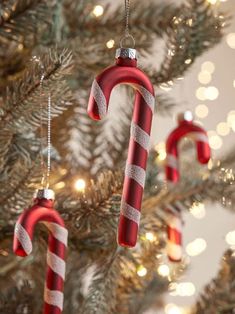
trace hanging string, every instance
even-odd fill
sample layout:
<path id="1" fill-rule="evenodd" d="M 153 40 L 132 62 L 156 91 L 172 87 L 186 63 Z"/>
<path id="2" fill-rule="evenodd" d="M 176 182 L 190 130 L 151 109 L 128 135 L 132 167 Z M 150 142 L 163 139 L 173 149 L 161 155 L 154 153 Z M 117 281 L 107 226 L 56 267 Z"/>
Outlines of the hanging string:
<path id="1" fill-rule="evenodd" d="M 47 167 L 46 182 L 46 186 L 48 189 L 49 185 L 50 174 L 51 166 L 51 95 L 49 92 L 48 101 L 48 108 L 47 106 L 48 112 L 47 111 L 48 116 L 47 123 L 48 123 L 47 128 Z"/>
<path id="2" fill-rule="evenodd" d="M 51 94 L 50 92 L 48 97 L 47 112 L 47 167 L 45 164 L 43 152 L 44 148 L 44 142 L 43 121 L 43 104 L 42 102 L 44 94 L 43 93 L 43 83 L 45 76 L 45 70 L 43 65 L 40 59 L 35 56 L 34 55 L 33 60 L 39 64 L 42 72 L 39 83 L 40 89 L 40 100 L 41 98 L 40 105 L 40 163 L 42 175 L 41 183 L 41 187 L 44 188 L 48 188 L 49 186 L 49 182 L 51 166 Z"/>
<path id="3" fill-rule="evenodd" d="M 135 46 L 135 41 L 134 37 L 130 34 L 129 30 L 129 26 L 130 10 L 130 0 L 124 0 L 125 6 L 125 25 L 124 36 L 121 38 L 120 43 L 120 47 L 122 48 L 125 43 L 125 41 L 130 40 L 131 42 L 131 48 L 134 48 Z"/>

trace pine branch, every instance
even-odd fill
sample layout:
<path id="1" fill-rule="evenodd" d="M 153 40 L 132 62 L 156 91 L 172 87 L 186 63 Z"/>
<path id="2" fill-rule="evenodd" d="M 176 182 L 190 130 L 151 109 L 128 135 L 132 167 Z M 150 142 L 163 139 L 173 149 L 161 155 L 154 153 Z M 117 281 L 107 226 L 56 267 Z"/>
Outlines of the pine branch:
<path id="1" fill-rule="evenodd" d="M 228 250 L 225 254 L 223 258 L 221 268 L 216 278 L 214 279 L 205 287 L 192 311 L 192 314 L 210 314 L 214 313 L 223 314 L 231 314 L 234 312 L 235 304 L 234 298 L 235 296 L 235 289 L 234 291 L 235 283 L 234 279 L 235 273 L 235 258 L 233 250 Z"/>
<path id="2" fill-rule="evenodd" d="M 4 1 L 1 5 L 0 20 L 0 41 L 6 48 L 6 43 L 11 44 L 9 43 L 15 42 L 22 45 L 24 47 L 20 49 L 27 47 L 33 47 L 49 26 L 51 22 L 52 18 L 52 5 L 49 5 L 46 1 L 42 0 L 12 0 L 8 1 Z"/>

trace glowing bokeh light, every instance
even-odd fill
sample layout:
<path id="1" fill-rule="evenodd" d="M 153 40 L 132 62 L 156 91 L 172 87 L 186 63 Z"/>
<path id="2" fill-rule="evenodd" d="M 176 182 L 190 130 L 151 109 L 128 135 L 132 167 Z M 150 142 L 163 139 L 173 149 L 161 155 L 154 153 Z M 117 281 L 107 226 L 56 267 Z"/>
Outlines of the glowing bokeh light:
<path id="1" fill-rule="evenodd" d="M 161 277 L 165 277 L 169 276 L 170 272 L 169 266 L 165 264 L 163 264 L 159 266 L 157 272 L 158 270 L 159 275 L 163 276 Z"/>
<path id="2" fill-rule="evenodd" d="M 217 88 L 213 86 L 208 86 L 210 87 L 207 87 L 205 91 L 205 95 L 206 99 L 210 100 L 214 100 L 218 98 L 219 94 L 219 92 Z"/>
<path id="3" fill-rule="evenodd" d="M 137 274 L 139 277 L 143 277 L 147 274 L 147 270 L 144 266 L 140 265 L 137 269 Z"/>
<path id="4" fill-rule="evenodd" d="M 195 217 L 195 218 L 200 219 L 204 218 L 206 214 L 205 205 L 203 203 L 199 202 L 194 202 L 190 209 L 189 209 L 191 214 Z"/>
<path id="5" fill-rule="evenodd" d="M 104 10 L 102 6 L 100 5 L 96 5 L 93 10 L 93 14 L 97 17 L 99 17 L 103 15 Z"/>
<path id="6" fill-rule="evenodd" d="M 195 113 L 197 117 L 198 116 L 200 118 L 204 118 L 208 116 L 209 110 L 207 106 L 202 104 L 198 105 L 195 109 Z"/>
<path id="7" fill-rule="evenodd" d="M 211 74 L 214 72 L 215 68 L 215 67 L 214 63 L 210 61 L 208 61 L 204 62 L 201 66 L 201 70 L 203 71 L 206 71 L 210 73 Z"/>
<path id="8" fill-rule="evenodd" d="M 198 238 L 188 244 L 186 247 L 186 251 L 189 256 L 196 256 L 201 254 L 206 249 L 207 245 L 205 240 L 201 238 Z"/>
<path id="9" fill-rule="evenodd" d="M 215 150 L 216 150 L 220 149 L 223 143 L 223 142 L 220 136 L 216 134 L 214 135 L 209 136 L 209 141 L 210 147 Z"/>
<path id="10" fill-rule="evenodd" d="M 218 124 L 216 128 L 218 134 L 222 136 L 225 136 L 229 134 L 230 133 L 230 129 L 229 125 L 225 122 L 222 122 L 218 123 Z"/>
<path id="11" fill-rule="evenodd" d="M 80 192 L 84 192 L 86 185 L 86 184 L 85 180 L 84 180 L 80 178 L 81 179 L 77 179 L 74 185 L 75 189 Z"/>
<path id="12" fill-rule="evenodd" d="M 201 71 L 198 75 L 198 81 L 202 84 L 207 84 L 211 81 L 212 77 L 211 78 L 211 73 L 207 71 Z"/>
<path id="13" fill-rule="evenodd" d="M 233 49 L 235 49 L 235 33 L 229 33 L 226 37 L 226 41 L 229 47 Z"/>
<path id="14" fill-rule="evenodd" d="M 109 48 L 110 49 L 114 47 L 115 43 L 116 42 L 112 39 L 110 39 L 106 44 L 107 48 Z"/>
<path id="15" fill-rule="evenodd" d="M 234 244 L 235 246 L 235 231 L 231 231 L 227 233 L 226 237 L 226 241 L 228 244 L 233 246 Z"/>
<path id="16" fill-rule="evenodd" d="M 202 100 L 202 101 L 206 100 L 205 91 L 206 93 L 206 87 L 200 87 L 196 90 L 196 94 L 195 94 L 197 99 Z"/>

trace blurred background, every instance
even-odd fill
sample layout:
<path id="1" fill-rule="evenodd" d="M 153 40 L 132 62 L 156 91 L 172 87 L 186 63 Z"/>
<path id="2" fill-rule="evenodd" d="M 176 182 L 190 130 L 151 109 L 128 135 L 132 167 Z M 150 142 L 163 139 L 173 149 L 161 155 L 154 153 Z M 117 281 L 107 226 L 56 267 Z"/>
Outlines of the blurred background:
<path id="1" fill-rule="evenodd" d="M 213 151 L 213 156 L 219 159 L 231 148 L 231 144 L 234 144 L 235 134 L 235 17 L 235 0 L 220 1 L 212 0 L 207 0 L 214 5 L 216 11 L 219 7 L 223 11 L 231 14 L 231 21 L 224 38 L 221 43 L 198 59 L 180 83 L 172 88 L 168 86 L 162 86 L 162 90 L 177 100 L 183 110 L 188 109 L 192 110 L 194 114 L 195 120 L 208 130 L 210 144 Z M 185 214 L 184 239 L 185 253 L 190 257 L 190 265 L 188 270 L 177 284 L 172 283 L 172 289 L 177 289 L 172 293 L 169 292 L 166 298 L 167 304 L 164 311 L 158 312 L 162 314 L 180 314 L 187 313 L 189 306 L 193 304 L 204 286 L 216 275 L 220 266 L 220 260 L 226 248 L 235 245 L 235 219 L 233 213 L 223 209 L 221 205 L 199 204 L 189 214 Z M 168 134 L 175 124 L 177 123 L 170 118 L 159 118 L 155 115 L 154 128 L 152 134 L 152 140 L 162 152 L 162 158 L 164 158 L 164 142 Z M 153 309 L 145 313 L 147 314 L 156 313 Z M 167 268 L 165 271 L 167 276 Z"/>

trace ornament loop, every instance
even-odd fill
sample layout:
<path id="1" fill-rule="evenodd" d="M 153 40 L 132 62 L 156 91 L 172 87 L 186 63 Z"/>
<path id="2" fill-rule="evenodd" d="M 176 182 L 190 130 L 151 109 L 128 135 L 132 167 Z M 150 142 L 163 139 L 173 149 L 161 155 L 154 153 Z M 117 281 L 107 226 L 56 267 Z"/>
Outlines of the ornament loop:
<path id="1" fill-rule="evenodd" d="M 130 34 L 126 34 L 121 38 L 120 43 L 120 47 L 123 48 L 132 48 L 132 50 L 135 46 L 135 41 L 134 37 Z"/>

